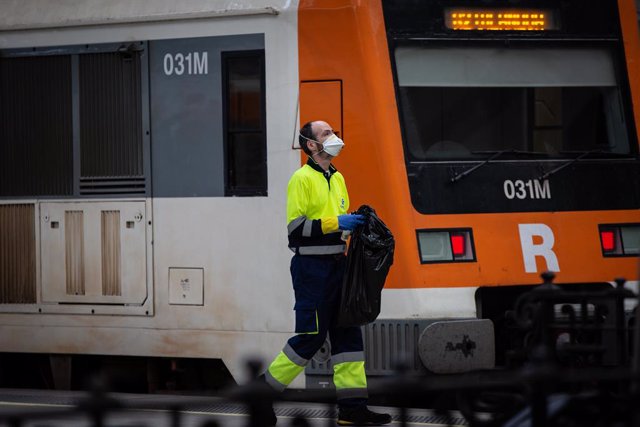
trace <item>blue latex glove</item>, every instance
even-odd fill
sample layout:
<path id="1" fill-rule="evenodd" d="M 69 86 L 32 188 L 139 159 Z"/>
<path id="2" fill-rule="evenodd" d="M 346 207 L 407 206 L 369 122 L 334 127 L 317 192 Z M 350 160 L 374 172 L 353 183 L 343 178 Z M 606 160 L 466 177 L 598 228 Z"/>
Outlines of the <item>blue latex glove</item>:
<path id="1" fill-rule="evenodd" d="M 338 216 L 338 222 L 340 230 L 354 230 L 356 227 L 365 223 L 365 218 L 363 215 L 355 214 L 344 214 Z"/>

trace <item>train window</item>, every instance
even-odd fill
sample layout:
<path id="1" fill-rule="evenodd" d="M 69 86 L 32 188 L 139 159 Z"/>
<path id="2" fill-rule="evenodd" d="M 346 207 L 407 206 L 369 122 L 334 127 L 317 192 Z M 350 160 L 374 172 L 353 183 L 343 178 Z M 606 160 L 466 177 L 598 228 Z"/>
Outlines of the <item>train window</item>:
<path id="1" fill-rule="evenodd" d="M 604 153 L 629 154 L 630 150 L 612 54 L 607 49 L 495 48 L 440 48 L 398 47 L 395 54 L 401 111 L 409 160 L 475 158 L 484 156 L 491 151 L 514 150 L 526 155 L 554 157 L 575 156 L 575 151 L 598 150 Z"/>
<path id="2" fill-rule="evenodd" d="M 230 196 L 267 196 L 267 162 L 265 120 L 264 51 L 222 52 L 224 107 L 226 181 L 225 195 Z"/>
<path id="3" fill-rule="evenodd" d="M 67 55 L 33 57 L 0 57 L 0 197 L 18 197 L 40 195 L 69 195 L 73 193 L 72 157 L 73 153 L 72 140 L 71 58 Z"/>

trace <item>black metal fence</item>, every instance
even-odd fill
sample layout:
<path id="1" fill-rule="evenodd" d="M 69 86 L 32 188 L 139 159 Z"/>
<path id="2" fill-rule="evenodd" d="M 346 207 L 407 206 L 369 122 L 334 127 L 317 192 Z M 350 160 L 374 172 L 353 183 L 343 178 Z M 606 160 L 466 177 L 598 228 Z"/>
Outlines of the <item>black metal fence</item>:
<path id="1" fill-rule="evenodd" d="M 575 292 L 553 285 L 553 273 L 544 273 L 544 283 L 518 299 L 511 315 L 514 321 L 527 337 L 525 349 L 528 361 L 519 369 L 473 373 L 456 376 L 440 376 L 418 377 L 409 374 L 399 362 L 396 374 L 380 381 L 370 387 L 370 395 L 399 410 L 394 419 L 403 427 L 411 421 L 411 407 L 429 400 L 443 425 L 459 424 L 459 418 L 451 409 L 460 410 L 470 426 L 538 427 L 547 426 L 640 426 L 640 329 L 637 324 L 640 296 L 625 288 L 623 279 L 615 279 L 616 286 L 599 291 Z M 165 399 L 145 399 L 144 408 L 108 394 L 100 382 L 96 382 L 91 391 L 72 408 L 38 411 L 18 411 L 0 413 L 0 422 L 13 427 L 22 426 L 29 422 L 67 418 L 71 416 L 88 416 L 93 426 L 102 427 L 108 415 L 134 409 L 162 409 L 168 412 L 168 424 L 175 427 L 183 425 L 184 409 L 211 404 L 211 397 L 182 398 L 179 403 L 167 405 Z M 330 415 L 335 413 L 335 395 L 331 390 L 310 390 L 294 393 L 276 393 L 265 383 L 258 380 L 230 388 L 214 398 L 242 404 L 246 409 L 248 427 L 266 427 L 273 402 L 293 400 L 325 404 Z M 309 420 L 302 414 L 289 419 L 292 426 L 309 426 Z M 248 367 L 252 378 L 257 378 L 262 368 L 260 362 L 249 362 Z M 625 309 L 625 302 L 636 303 L 635 314 Z M 218 425 L 218 421 L 207 420 L 200 425 L 210 427 Z M 327 425 L 335 426 L 335 420 L 328 416 Z"/>

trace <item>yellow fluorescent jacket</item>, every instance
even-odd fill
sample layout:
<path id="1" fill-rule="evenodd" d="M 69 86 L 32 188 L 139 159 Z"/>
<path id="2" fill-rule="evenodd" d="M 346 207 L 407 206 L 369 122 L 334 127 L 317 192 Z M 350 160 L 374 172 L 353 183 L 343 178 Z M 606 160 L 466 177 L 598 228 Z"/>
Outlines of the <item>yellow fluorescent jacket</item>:
<path id="1" fill-rule="evenodd" d="M 294 173 L 289 182 L 287 192 L 287 219 L 288 225 L 289 247 L 302 255 L 318 255 L 343 253 L 346 248 L 345 243 L 341 238 L 341 233 L 338 227 L 338 215 L 346 214 L 349 207 L 349 200 L 344 178 L 332 164 L 328 171 L 324 171 L 316 162 L 309 158 L 306 164 Z"/>

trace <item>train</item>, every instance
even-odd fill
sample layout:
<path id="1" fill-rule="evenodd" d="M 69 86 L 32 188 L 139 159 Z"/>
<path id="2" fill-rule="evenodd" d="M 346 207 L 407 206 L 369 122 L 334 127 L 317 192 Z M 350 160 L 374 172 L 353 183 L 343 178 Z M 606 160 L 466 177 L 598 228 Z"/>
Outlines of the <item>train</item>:
<path id="1" fill-rule="evenodd" d="M 607 286 L 620 275 L 637 289 L 640 246 L 640 160 L 638 150 L 640 114 L 640 38 L 634 1 L 524 0 L 246 0 L 128 2 L 93 0 L 48 4 L 27 0 L 5 2 L 0 20 L 0 338 L 1 380 L 31 369 L 26 362 L 37 359 L 51 369 L 52 387 L 71 387 L 86 358 L 142 361 L 149 378 L 156 378 L 158 360 L 177 372 L 189 362 L 213 361 L 236 381 L 243 381 L 247 357 L 273 358 L 293 331 L 294 316 L 286 228 L 286 188 L 289 177 L 305 160 L 296 136 L 301 125 L 311 120 L 326 120 L 347 144 L 334 164 L 346 178 L 353 210 L 364 203 L 373 207 L 395 235 L 395 258 L 383 291 L 380 318 L 364 328 L 368 373 L 390 375 L 401 358 L 414 374 L 448 374 L 505 366 L 515 341 L 504 317 L 521 293 L 540 283 L 543 271 L 554 271 L 557 285 L 587 290 Z M 294 386 L 324 386 L 329 352 L 325 346 Z"/>

